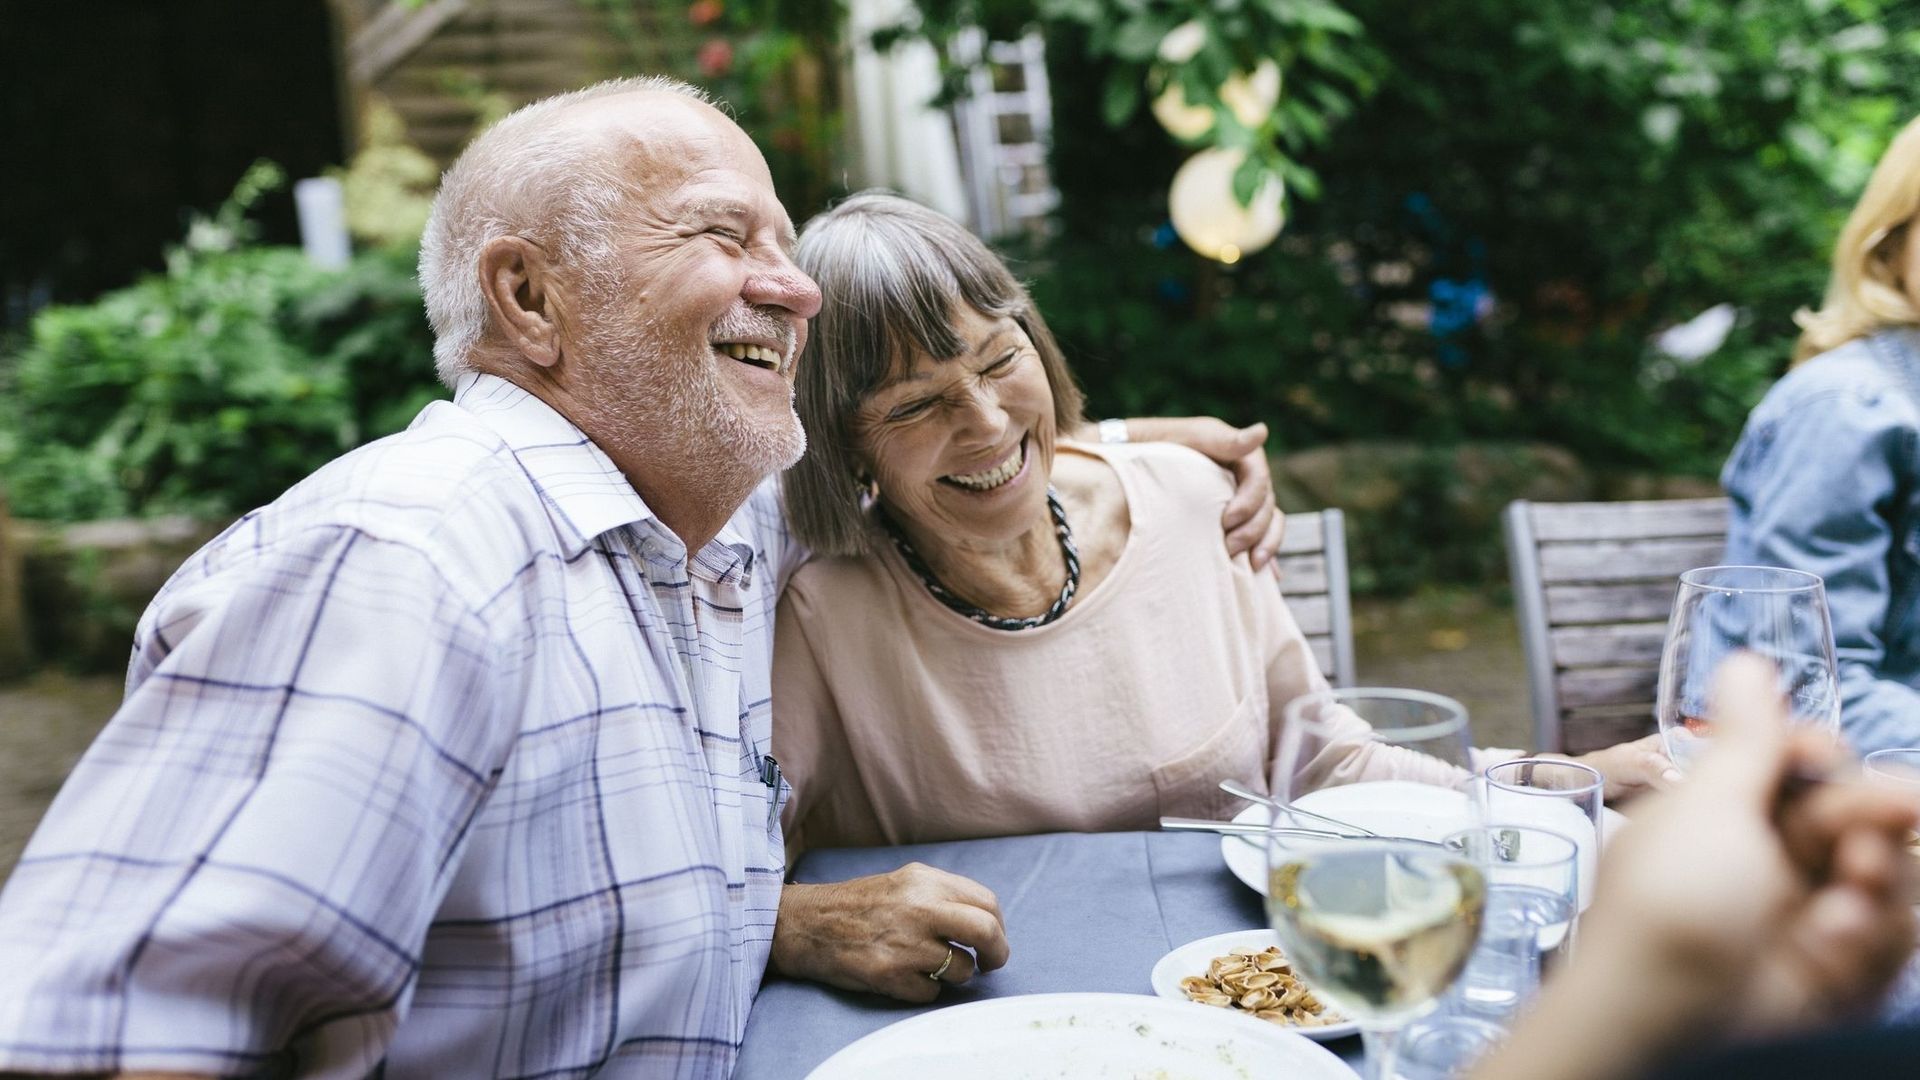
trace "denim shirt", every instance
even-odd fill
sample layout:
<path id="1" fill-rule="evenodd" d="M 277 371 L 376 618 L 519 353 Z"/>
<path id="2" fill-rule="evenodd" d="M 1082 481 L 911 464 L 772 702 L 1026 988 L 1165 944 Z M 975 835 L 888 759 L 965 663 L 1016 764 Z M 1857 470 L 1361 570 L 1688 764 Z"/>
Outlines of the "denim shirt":
<path id="1" fill-rule="evenodd" d="M 1858 752 L 1920 744 L 1920 494 L 1920 331 L 1885 330 L 1814 357 L 1782 378 L 1753 411 L 1721 477 L 1732 504 L 1725 563 L 1790 567 L 1819 574 L 1826 582 L 1839 665 L 1843 733 Z"/>

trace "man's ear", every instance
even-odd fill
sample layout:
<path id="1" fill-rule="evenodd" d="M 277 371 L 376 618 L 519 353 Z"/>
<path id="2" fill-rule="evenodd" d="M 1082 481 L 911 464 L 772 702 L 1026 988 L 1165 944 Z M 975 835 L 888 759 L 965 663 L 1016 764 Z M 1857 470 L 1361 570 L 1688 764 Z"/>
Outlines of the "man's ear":
<path id="1" fill-rule="evenodd" d="M 492 314 L 493 325 L 506 345 L 541 367 L 552 367 L 561 360 L 562 346 L 554 274 L 543 250 L 530 241 L 513 235 L 492 239 L 481 251 L 478 268 L 482 290 Z"/>

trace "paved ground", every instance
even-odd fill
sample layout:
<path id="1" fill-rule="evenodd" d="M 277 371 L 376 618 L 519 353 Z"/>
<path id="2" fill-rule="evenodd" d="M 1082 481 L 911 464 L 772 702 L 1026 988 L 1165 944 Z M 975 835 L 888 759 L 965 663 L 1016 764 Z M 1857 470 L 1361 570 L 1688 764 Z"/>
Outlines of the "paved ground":
<path id="1" fill-rule="evenodd" d="M 73 677 L 48 672 L 23 682 L 0 684 L 0 878 L 7 876 L 44 809 L 93 735 L 119 702 L 123 681 L 116 677 Z"/>
<path id="2" fill-rule="evenodd" d="M 1357 679 L 1362 684 L 1418 688 L 1455 697 L 1468 707 L 1477 746 L 1531 749 L 1532 722 L 1524 666 L 1511 603 L 1504 591 L 1455 589 L 1429 591 L 1408 599 L 1356 601 L 1354 614 Z"/>
<path id="3" fill-rule="evenodd" d="M 1458 697 L 1472 714 L 1477 746 L 1527 747 L 1530 727 L 1523 669 L 1510 606 L 1502 596 L 1466 590 L 1446 590 L 1393 601 L 1359 601 L 1355 607 L 1357 669 L 1366 684 L 1421 688 Z M 121 697 L 119 677 L 76 677 L 45 673 L 24 682 L 0 685 L 0 880 L 7 876 L 37 821 L 71 767 Z"/>

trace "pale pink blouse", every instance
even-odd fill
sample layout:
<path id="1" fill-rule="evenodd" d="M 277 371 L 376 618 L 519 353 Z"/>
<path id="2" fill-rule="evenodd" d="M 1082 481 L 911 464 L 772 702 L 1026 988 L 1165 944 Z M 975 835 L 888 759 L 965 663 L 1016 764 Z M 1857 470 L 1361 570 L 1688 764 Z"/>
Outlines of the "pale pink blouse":
<path id="1" fill-rule="evenodd" d="M 1229 776 L 1264 792 L 1284 703 L 1327 685 L 1285 604 L 1275 575 L 1226 556 L 1219 522 L 1232 485 L 1224 472 L 1191 450 L 1159 444 L 1102 446 L 1063 444 L 1060 450 L 1108 460 L 1122 483 L 1132 523 L 1129 539 L 1108 577 L 1050 626 L 1012 632 L 986 628 L 941 605 L 884 541 L 869 558 L 815 558 L 794 575 L 779 606 L 773 683 L 774 751 L 796 791 L 786 810 L 788 849 L 910 843 L 1041 832 L 1153 829 L 1160 815 L 1227 816 L 1245 805 L 1215 786 Z M 1302 768 L 1316 783 L 1393 778 L 1454 782 L 1457 772 L 1437 761 L 1367 740 L 1356 716 L 1356 737 L 1325 748 Z"/>

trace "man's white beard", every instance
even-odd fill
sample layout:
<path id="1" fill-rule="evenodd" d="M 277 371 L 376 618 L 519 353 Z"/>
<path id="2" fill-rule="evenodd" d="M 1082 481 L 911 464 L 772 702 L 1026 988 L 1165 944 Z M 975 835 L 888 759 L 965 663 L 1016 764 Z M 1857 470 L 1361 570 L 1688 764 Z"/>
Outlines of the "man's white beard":
<path id="1" fill-rule="evenodd" d="M 693 473 L 683 479 L 695 485 L 711 478 L 716 498 L 731 498 L 737 484 L 750 478 L 753 482 L 796 463 L 806 448 L 805 434 L 798 417 L 789 406 L 779 423 L 755 423 L 722 383 L 712 349 L 704 337 L 677 341 L 652 320 L 637 327 L 616 329 L 594 320 L 583 342 L 587 355 L 581 358 L 590 372 L 577 393 L 600 420 L 601 440 L 615 444 L 606 448 L 640 459 L 670 462 Z"/>

